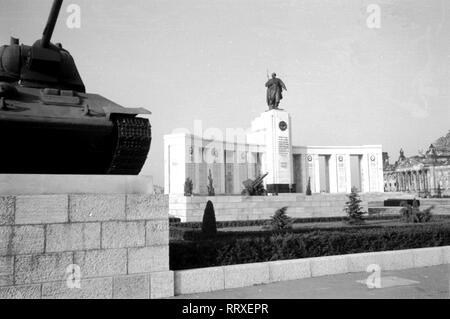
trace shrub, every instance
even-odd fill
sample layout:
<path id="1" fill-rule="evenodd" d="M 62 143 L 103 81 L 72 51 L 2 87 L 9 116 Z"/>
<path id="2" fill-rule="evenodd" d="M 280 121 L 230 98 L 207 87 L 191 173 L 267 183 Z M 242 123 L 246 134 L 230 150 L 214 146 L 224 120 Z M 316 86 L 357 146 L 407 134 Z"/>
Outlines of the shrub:
<path id="1" fill-rule="evenodd" d="M 191 179 L 190 178 L 186 178 L 184 185 L 184 196 L 191 196 L 193 192 L 193 183 Z"/>
<path id="2" fill-rule="evenodd" d="M 412 205 L 410 205 L 406 202 L 402 202 L 401 207 L 402 205 L 401 214 L 401 215 L 404 221 L 410 223 L 419 223 L 428 222 L 432 219 L 431 210 L 435 207 L 433 206 L 421 211 L 419 208 L 418 202 L 415 198 Z"/>
<path id="3" fill-rule="evenodd" d="M 269 226 L 272 231 L 283 231 L 287 230 L 292 229 L 293 220 L 289 217 L 287 216 L 286 211 L 288 207 L 281 207 L 283 208 L 277 210 L 273 216 L 271 216 L 271 218 Z"/>
<path id="4" fill-rule="evenodd" d="M 367 229 L 363 226 L 346 230 L 326 232 L 320 231 L 305 233 L 288 233 L 265 236 L 238 239 L 214 240 L 193 242 L 179 241 L 170 243 L 170 269 L 175 270 L 226 265 L 288 259 L 314 257 L 355 253 L 406 249 L 428 247 L 444 246 L 450 244 L 450 225 L 432 224 L 412 225 L 401 227 L 390 227 Z"/>
<path id="5" fill-rule="evenodd" d="M 356 187 L 352 187 L 351 192 L 348 196 L 349 200 L 346 203 L 346 207 L 343 209 L 346 211 L 348 218 L 348 222 L 351 224 L 363 223 L 364 222 L 362 216 L 365 213 L 362 211 L 361 202 L 362 202 L 357 192 L 357 188 Z"/>
<path id="6" fill-rule="evenodd" d="M 308 196 L 312 195 L 311 186 L 311 179 L 312 178 L 308 177 L 308 181 L 307 185 L 306 194 Z"/>
<path id="7" fill-rule="evenodd" d="M 213 184 L 213 180 L 211 172 L 211 170 L 209 170 L 208 181 L 207 189 L 208 191 L 208 196 L 215 196 L 215 190 Z"/>
<path id="8" fill-rule="evenodd" d="M 212 238 L 216 236 L 217 235 L 217 231 L 215 214 L 213 205 L 211 201 L 208 201 L 205 209 L 204 212 L 202 224 L 202 234 L 204 238 Z"/>

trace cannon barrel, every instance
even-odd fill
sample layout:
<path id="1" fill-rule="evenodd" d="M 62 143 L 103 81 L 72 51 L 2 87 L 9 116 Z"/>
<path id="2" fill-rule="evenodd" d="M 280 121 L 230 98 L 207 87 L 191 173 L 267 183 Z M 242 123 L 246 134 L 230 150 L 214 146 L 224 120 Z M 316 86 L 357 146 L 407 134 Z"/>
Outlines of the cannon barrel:
<path id="1" fill-rule="evenodd" d="M 44 47 L 48 47 L 50 43 L 50 42 L 54 29 L 59 13 L 63 0 L 54 0 L 48 19 L 42 36 L 41 45 Z"/>
<path id="2" fill-rule="evenodd" d="M 263 175 L 257 178 L 253 181 L 252 186 L 255 187 L 261 183 L 262 183 L 263 179 L 268 175 L 268 172 Z"/>

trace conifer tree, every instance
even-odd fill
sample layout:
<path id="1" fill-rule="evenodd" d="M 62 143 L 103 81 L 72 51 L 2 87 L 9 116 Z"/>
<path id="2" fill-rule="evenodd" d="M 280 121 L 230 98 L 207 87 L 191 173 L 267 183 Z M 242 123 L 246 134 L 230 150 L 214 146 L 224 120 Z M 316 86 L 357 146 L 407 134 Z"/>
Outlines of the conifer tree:
<path id="1" fill-rule="evenodd" d="M 352 187 L 351 192 L 348 196 L 348 201 L 346 202 L 346 206 L 344 210 L 345 210 L 347 214 L 349 219 L 348 218 L 349 223 L 353 224 L 356 223 L 363 223 L 363 219 L 362 216 L 364 213 L 360 204 L 361 204 L 362 200 L 360 198 L 356 187 Z"/>
<path id="2" fill-rule="evenodd" d="M 217 233 L 217 229 L 216 222 L 214 207 L 211 201 L 208 201 L 206 206 L 204 212 L 202 223 L 202 231 L 204 238 L 208 238 L 209 239 L 215 237 Z"/>

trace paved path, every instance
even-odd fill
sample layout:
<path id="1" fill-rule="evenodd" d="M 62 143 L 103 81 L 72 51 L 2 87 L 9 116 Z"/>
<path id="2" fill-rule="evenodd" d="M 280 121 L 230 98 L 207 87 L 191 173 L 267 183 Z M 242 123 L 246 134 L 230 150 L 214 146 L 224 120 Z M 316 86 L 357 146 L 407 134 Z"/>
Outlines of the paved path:
<path id="1" fill-rule="evenodd" d="M 326 276 L 281 282 L 235 289 L 231 289 L 207 293 L 178 296 L 173 298 L 186 299 L 265 299 L 269 298 L 280 299 L 325 298 L 390 298 L 427 298 L 450 299 L 450 265 L 435 266 L 402 270 L 381 272 L 381 288 L 368 288 L 365 283 L 369 273 L 355 273 Z"/>

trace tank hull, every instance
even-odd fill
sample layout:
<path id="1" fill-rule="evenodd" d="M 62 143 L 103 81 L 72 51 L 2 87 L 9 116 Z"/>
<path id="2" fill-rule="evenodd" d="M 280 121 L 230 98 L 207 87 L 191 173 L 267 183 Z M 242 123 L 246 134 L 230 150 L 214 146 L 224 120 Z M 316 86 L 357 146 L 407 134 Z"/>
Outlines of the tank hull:
<path id="1" fill-rule="evenodd" d="M 96 125 L 83 125 L 79 123 L 71 123 L 54 121 L 50 122 L 36 119 L 30 120 L 5 118 L 0 120 L 0 136 L 4 137 L 1 143 L 0 168 L 0 173 L 60 174 L 105 174 L 113 156 L 114 148 L 114 127 L 112 123 L 96 123 Z"/>
<path id="2" fill-rule="evenodd" d="M 107 174 L 138 175 L 146 160 L 151 145 L 151 128 L 148 119 L 136 117 L 135 109 L 126 109 L 96 94 L 75 93 L 80 103 L 75 105 L 66 105 L 58 104 L 65 99 L 59 96 L 52 96 L 53 100 L 47 100 L 40 89 L 16 87 L 16 96 L 2 99 L 3 106 L 0 110 L 0 173 L 21 174 Z"/>

